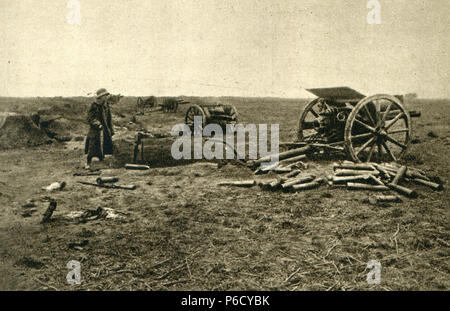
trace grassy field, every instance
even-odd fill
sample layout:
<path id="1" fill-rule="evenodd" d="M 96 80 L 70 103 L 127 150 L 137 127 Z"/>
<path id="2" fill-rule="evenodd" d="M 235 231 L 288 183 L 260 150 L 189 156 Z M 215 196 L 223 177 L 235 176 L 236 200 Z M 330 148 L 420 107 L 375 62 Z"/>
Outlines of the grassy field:
<path id="1" fill-rule="evenodd" d="M 412 145 L 403 163 L 419 168 L 443 181 L 446 190 L 439 192 L 420 186 L 410 186 L 421 194 L 417 199 L 404 198 L 403 202 L 373 206 L 368 203 L 369 191 L 353 192 L 324 186 L 316 190 L 296 193 L 268 192 L 258 188 L 242 189 L 215 186 L 220 180 L 253 178 L 252 171 L 244 167 L 229 164 L 219 168 L 213 163 L 203 162 L 137 172 L 114 167 L 111 160 L 96 165 L 102 169 L 102 176 L 118 176 L 122 184 L 135 184 L 139 187 L 134 191 L 102 189 L 81 185 L 78 181 L 94 181 L 99 176 L 80 177 L 74 176 L 84 166 L 83 141 L 73 141 L 36 147 L 0 151 L 0 290 L 306 290 L 450 290 L 450 219 L 449 202 L 450 100 L 417 100 L 407 104 L 409 110 L 422 110 L 422 118 L 413 120 L 413 133 L 416 143 Z M 194 103 L 219 101 L 234 104 L 238 110 L 241 123 L 279 123 L 281 141 L 294 141 L 300 113 L 308 101 L 264 98 L 186 98 Z M 0 111 L 31 113 L 41 110 L 61 115 L 74 122 L 72 137 L 85 135 L 87 128 L 84 119 L 90 102 L 89 98 L 0 98 Z M 187 106 L 183 105 L 175 115 L 159 112 L 136 116 L 135 98 L 127 97 L 113 109 L 117 139 L 134 136 L 136 131 L 142 129 L 167 132 L 177 123 L 182 123 Z M 82 222 L 68 217 L 74 212 L 94 210 L 99 207 L 114 209 L 120 217 L 95 219 Z M 71 286 L 66 283 L 67 263 L 71 260 L 81 261 L 81 285 Z M 380 285 L 368 285 L 366 278 L 369 271 L 366 264 L 371 260 L 378 260 L 382 265 Z M 48 195 L 58 202 L 52 223 L 39 224 L 48 204 Z M 330 172 L 332 161 L 318 160 L 309 162 L 311 172 Z M 62 179 L 68 183 L 64 191 L 45 193 L 40 188 Z M 36 211 L 29 217 L 24 217 L 24 204 L 33 200 Z"/>

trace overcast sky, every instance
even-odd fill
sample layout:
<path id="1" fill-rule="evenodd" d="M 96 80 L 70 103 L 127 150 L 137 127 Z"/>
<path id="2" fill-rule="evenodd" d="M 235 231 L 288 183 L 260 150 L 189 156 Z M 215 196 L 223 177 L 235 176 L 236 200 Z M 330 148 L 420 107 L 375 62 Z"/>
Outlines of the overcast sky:
<path id="1" fill-rule="evenodd" d="M 416 91 L 421 97 L 450 97 L 450 42 L 450 0 L 380 0 L 382 24 L 369 26 L 366 19 L 368 13 L 367 0 L 92 0 L 79 0 L 81 11 L 81 25 L 68 25 L 67 16 L 71 9 L 67 8 L 68 0 L 0 0 L 0 96 L 62 96 L 83 95 L 105 86 L 110 92 L 128 95 L 212 95 L 305 97 L 304 87 L 350 86 L 368 95 L 379 93 L 399 94 Z"/>

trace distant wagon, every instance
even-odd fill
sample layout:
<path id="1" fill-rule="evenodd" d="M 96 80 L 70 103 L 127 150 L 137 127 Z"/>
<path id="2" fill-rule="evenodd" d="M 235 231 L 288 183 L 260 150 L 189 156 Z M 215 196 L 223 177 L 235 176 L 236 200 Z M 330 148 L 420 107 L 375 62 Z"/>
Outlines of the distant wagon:
<path id="1" fill-rule="evenodd" d="M 143 114 L 145 113 L 145 109 L 148 108 L 154 108 L 156 105 L 156 98 L 153 96 L 147 97 L 149 98 L 138 97 L 137 102 L 137 111 Z"/>
<path id="2" fill-rule="evenodd" d="M 336 88 L 320 88 L 307 90 L 318 97 L 309 103 L 300 116 L 297 140 L 301 142 L 325 144 L 330 146 L 343 147 L 351 159 L 356 162 L 385 161 L 396 161 L 402 158 L 407 151 L 411 138 L 411 117 L 420 117 L 420 113 L 413 111 L 409 112 L 405 109 L 402 96 L 394 96 L 381 94 L 368 97 L 348 87 L 338 87 Z"/>
<path id="3" fill-rule="evenodd" d="M 176 113 L 180 104 L 188 104 L 189 102 L 180 99 L 170 98 L 166 98 L 161 105 L 162 111 L 165 112 L 169 112 Z"/>
<path id="4" fill-rule="evenodd" d="M 199 105 L 195 104 L 190 106 L 186 112 L 185 118 L 185 122 L 192 130 L 194 127 L 194 117 L 198 116 L 202 118 L 202 128 L 209 124 L 218 124 L 224 126 L 227 124 L 236 124 L 238 121 L 238 115 L 237 110 L 234 105 L 220 104 L 203 104 Z"/>

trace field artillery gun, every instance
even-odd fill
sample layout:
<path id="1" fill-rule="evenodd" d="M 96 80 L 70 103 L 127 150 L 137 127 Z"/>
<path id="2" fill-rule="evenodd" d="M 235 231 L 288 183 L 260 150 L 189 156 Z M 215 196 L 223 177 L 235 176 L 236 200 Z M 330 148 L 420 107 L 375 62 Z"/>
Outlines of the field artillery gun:
<path id="1" fill-rule="evenodd" d="M 186 104 L 190 103 L 188 101 L 171 98 L 166 98 L 168 99 L 164 99 L 163 103 L 161 105 L 162 111 L 166 113 L 169 112 L 176 113 L 180 104 Z"/>
<path id="2" fill-rule="evenodd" d="M 217 124 L 224 127 L 228 124 L 236 124 L 238 121 L 238 115 L 237 110 L 234 105 L 222 104 L 194 104 L 189 107 L 186 112 L 185 118 L 185 122 L 193 131 L 194 127 L 194 117 L 198 116 L 202 117 L 202 128 L 209 124 Z"/>
<path id="3" fill-rule="evenodd" d="M 165 98 L 162 103 L 158 105 L 158 101 L 157 101 L 156 97 L 152 96 L 148 97 L 149 98 L 138 97 L 137 102 L 137 111 L 143 114 L 145 113 L 145 109 L 148 108 L 158 108 L 152 111 L 158 110 L 162 110 L 164 113 L 173 112 L 171 113 L 176 113 L 180 104 L 188 104 L 189 102 L 188 101 L 172 98 Z"/>
<path id="4" fill-rule="evenodd" d="M 145 108 L 153 108 L 156 106 L 157 102 L 155 97 L 153 96 L 147 97 L 149 98 L 138 97 L 137 102 L 137 111 L 144 115 L 145 112 Z"/>
<path id="5" fill-rule="evenodd" d="M 368 162 L 376 160 L 380 162 L 387 161 L 398 161 L 407 151 L 411 138 L 411 117 L 420 117 L 420 112 L 406 110 L 403 101 L 403 97 L 381 94 L 368 97 L 348 87 L 339 87 L 335 88 L 320 88 L 307 90 L 318 97 L 309 103 L 300 116 L 297 139 L 300 142 L 311 144 L 321 144 L 332 147 L 343 148 L 351 159 L 356 162 Z"/>

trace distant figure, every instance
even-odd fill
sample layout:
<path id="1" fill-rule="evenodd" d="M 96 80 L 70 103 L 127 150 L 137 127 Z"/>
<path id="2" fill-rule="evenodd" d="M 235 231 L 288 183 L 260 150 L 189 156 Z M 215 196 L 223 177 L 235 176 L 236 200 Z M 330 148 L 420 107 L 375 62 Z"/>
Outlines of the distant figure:
<path id="1" fill-rule="evenodd" d="M 110 94 L 106 89 L 102 88 L 96 92 L 96 101 L 92 103 L 88 113 L 87 121 L 90 127 L 86 140 L 85 147 L 85 154 L 87 154 L 87 163 L 84 169 L 90 169 L 92 158 L 96 157 L 101 161 L 103 161 L 105 155 L 112 154 L 113 150 L 112 136 L 114 135 L 114 132 L 112 124 L 110 108 L 108 102 Z"/>

